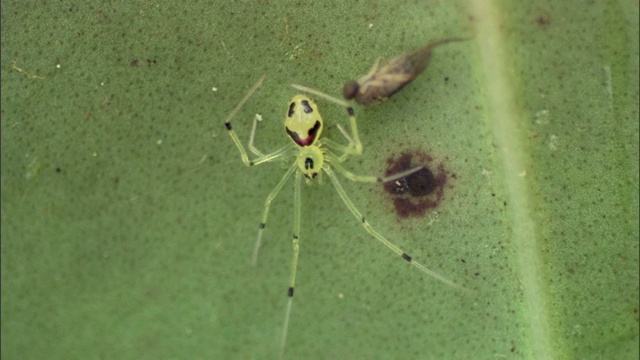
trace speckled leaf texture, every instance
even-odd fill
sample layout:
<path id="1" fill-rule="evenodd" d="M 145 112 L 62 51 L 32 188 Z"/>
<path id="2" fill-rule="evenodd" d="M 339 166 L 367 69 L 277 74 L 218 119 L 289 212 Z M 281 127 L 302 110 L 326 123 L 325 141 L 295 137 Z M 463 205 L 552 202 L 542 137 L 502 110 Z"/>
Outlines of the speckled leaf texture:
<path id="1" fill-rule="evenodd" d="M 289 181 L 272 204 L 258 264 L 252 267 L 251 256 L 265 201 L 293 160 L 245 167 L 223 121 L 262 74 L 266 81 L 234 118 L 234 127 L 243 142 L 248 141 L 253 117 L 261 115 L 255 146 L 267 153 L 290 143 L 282 125 L 296 82 L 340 97 L 342 84 L 367 72 L 377 57 L 389 58 L 447 37 L 472 37 L 468 40 L 437 47 L 425 72 L 385 103 L 373 106 L 354 105 L 365 153 L 343 163 L 356 174 L 380 176 L 401 154 L 414 154 L 438 174 L 447 174 L 439 200 L 422 215 L 403 217 L 396 212 L 394 197 L 379 185 L 342 180 L 345 190 L 375 229 L 431 269 L 476 292 L 471 294 L 449 287 L 410 266 L 370 236 L 341 201 L 329 179 L 303 187 L 301 249 L 285 359 L 637 359 L 639 343 L 639 50 L 638 1 L 394 1 L 1 1 L 1 107 L 1 356 L 6 359 L 278 359 L 292 252 L 293 184 Z M 349 123 L 342 108 L 321 99 L 317 101 L 326 125 L 322 137 L 344 142 L 337 125 Z"/>

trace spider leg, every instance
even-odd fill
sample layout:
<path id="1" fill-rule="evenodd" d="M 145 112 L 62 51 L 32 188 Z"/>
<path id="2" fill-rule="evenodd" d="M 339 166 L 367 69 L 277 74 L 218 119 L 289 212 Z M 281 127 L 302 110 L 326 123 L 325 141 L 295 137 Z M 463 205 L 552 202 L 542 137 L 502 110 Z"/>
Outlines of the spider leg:
<path id="1" fill-rule="evenodd" d="M 421 271 L 452 287 L 459 289 L 468 293 L 475 294 L 476 292 L 466 288 L 450 280 L 436 272 L 429 269 L 420 263 L 416 261 L 407 253 L 376 231 L 367 221 L 348 196 L 332 169 L 326 164 L 323 169 L 329 177 L 340 197 L 347 207 L 357 220 L 359 220 L 367 232 L 383 244 L 390 250 L 398 255 L 403 259 Z"/>
<path id="2" fill-rule="evenodd" d="M 271 204 L 290 177 L 297 168 L 297 165 L 294 163 L 284 175 L 276 186 L 270 193 L 265 201 L 262 219 L 260 223 L 258 232 L 257 239 L 252 257 L 252 265 L 255 266 L 257 265 L 259 251 L 262 245 L 262 238 L 264 230 L 266 227 L 269 212 Z"/>
<path id="3" fill-rule="evenodd" d="M 296 172 L 294 187 L 294 213 L 293 236 L 292 241 L 293 255 L 291 264 L 291 268 L 289 286 L 287 293 L 288 300 L 285 314 L 283 331 L 280 346 L 281 358 L 284 354 L 288 329 L 293 301 L 294 290 L 296 277 L 297 267 L 299 252 L 299 242 L 301 218 L 301 180 L 302 172 Z"/>

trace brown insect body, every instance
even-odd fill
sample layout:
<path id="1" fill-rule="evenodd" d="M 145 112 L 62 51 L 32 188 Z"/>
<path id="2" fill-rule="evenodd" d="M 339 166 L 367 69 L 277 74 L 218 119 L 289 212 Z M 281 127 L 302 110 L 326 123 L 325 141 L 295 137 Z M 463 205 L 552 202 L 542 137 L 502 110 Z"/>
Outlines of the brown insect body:
<path id="1" fill-rule="evenodd" d="M 346 83 L 343 87 L 343 95 L 345 99 L 349 100 L 353 99 L 357 102 L 364 105 L 371 105 L 380 103 L 385 101 L 391 96 L 399 91 L 419 75 L 426 67 L 430 61 L 433 49 L 440 45 L 451 42 L 469 40 L 469 38 L 449 38 L 432 42 L 425 47 L 398 56 L 392 59 L 385 65 L 381 67 L 382 58 L 378 58 L 368 73 L 356 81 L 353 80 Z"/>

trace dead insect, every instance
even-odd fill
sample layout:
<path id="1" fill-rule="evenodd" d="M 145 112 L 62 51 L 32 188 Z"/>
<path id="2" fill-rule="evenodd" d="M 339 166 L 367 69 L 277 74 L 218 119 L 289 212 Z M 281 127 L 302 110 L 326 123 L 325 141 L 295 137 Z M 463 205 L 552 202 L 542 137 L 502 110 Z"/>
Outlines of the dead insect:
<path id="1" fill-rule="evenodd" d="M 403 54 L 392 59 L 385 65 L 382 64 L 384 58 L 380 57 L 375 61 L 373 66 L 368 73 L 356 81 L 352 80 L 344 84 L 343 89 L 343 95 L 345 99 L 350 100 L 355 98 L 355 101 L 363 105 L 371 105 L 380 103 L 385 101 L 391 96 L 399 91 L 414 79 L 425 69 L 429 62 L 434 48 L 442 44 L 452 42 L 469 40 L 471 38 L 449 38 L 432 42 L 425 47 Z"/>

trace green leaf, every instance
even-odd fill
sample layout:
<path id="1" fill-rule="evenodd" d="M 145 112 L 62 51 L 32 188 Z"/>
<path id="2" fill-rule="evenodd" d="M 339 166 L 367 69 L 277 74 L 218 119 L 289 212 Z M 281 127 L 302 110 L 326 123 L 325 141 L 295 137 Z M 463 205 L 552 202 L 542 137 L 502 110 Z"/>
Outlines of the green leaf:
<path id="1" fill-rule="evenodd" d="M 639 135 L 638 2 L 482 2 L 331 1 L 191 2 L 2 2 L 1 185 L 2 359 L 161 358 L 277 359 L 289 281 L 294 184 L 288 183 L 272 204 L 257 267 L 251 267 L 251 256 L 266 197 L 291 163 L 278 161 L 247 169 L 225 129 L 224 120 L 260 75 L 267 80 L 234 118 L 234 130 L 247 142 L 254 114 L 262 115 L 255 146 L 269 153 L 288 143 L 282 124 L 293 90 L 288 84 L 300 83 L 339 97 L 343 82 L 365 74 L 378 56 L 389 58 L 445 37 L 473 36 L 473 40 L 438 46 L 425 72 L 384 104 L 355 108 L 365 153 L 343 164 L 356 174 L 379 175 L 403 152 L 422 152 L 450 175 L 440 203 L 421 217 L 402 218 L 396 214 L 392 196 L 377 185 L 341 181 L 347 192 L 375 229 L 427 267 L 479 293 L 470 295 L 439 282 L 408 265 L 369 235 L 343 204 L 329 181 L 303 187 L 301 249 L 285 358 L 370 359 L 526 358 L 637 359 L 639 343 Z M 319 98 L 327 139 L 341 140 L 336 124 L 347 124 L 344 110 Z"/>

